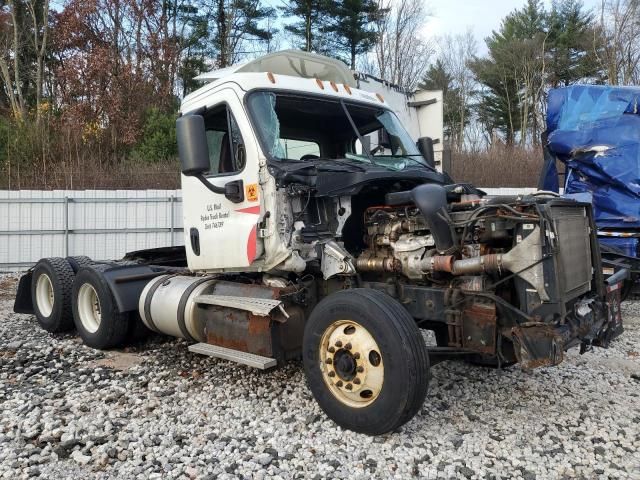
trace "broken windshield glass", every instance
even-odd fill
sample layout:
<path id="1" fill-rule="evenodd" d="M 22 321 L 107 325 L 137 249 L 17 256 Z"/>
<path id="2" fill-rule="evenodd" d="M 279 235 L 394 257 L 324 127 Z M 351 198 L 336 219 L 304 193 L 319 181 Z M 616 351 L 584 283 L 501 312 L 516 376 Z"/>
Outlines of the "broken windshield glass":
<path id="1" fill-rule="evenodd" d="M 271 160 L 290 162 L 345 161 L 372 163 L 393 170 L 401 170 L 409 166 L 426 166 L 417 147 L 396 116 L 392 111 L 372 105 L 353 103 L 331 98 L 261 91 L 250 94 L 248 101 L 250 113 L 264 151 Z M 316 150 L 304 155 L 295 155 L 284 145 L 294 140 L 301 145 L 313 145 Z"/>

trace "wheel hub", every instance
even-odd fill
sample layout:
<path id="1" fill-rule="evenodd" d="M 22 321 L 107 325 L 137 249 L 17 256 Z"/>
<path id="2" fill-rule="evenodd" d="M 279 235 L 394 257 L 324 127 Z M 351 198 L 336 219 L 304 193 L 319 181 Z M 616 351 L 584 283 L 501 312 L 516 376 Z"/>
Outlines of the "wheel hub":
<path id="1" fill-rule="evenodd" d="M 99 297 L 94 287 L 88 283 L 84 283 L 80 288 L 78 292 L 77 305 L 79 318 L 83 326 L 89 333 L 93 333 L 97 331 L 101 322 L 101 309 Z"/>
<path id="2" fill-rule="evenodd" d="M 356 371 L 357 363 L 352 354 L 346 350 L 342 349 L 337 351 L 334 357 L 335 367 L 336 374 L 344 381 L 350 381 L 354 379 L 356 375 Z"/>
<path id="3" fill-rule="evenodd" d="M 320 345 L 320 353 L 321 369 L 325 382 L 336 399 L 349 406 L 359 408 L 364 407 L 372 403 L 380 393 L 384 379 L 384 366 L 379 346 L 369 331 L 361 325 L 356 322 L 348 320 L 339 320 L 330 325 L 324 333 Z"/>
<path id="4" fill-rule="evenodd" d="M 40 313 L 45 317 L 49 317 L 52 313 L 55 301 L 53 286 L 52 282 L 49 276 L 43 273 L 37 278 L 36 286 L 35 299 Z"/>

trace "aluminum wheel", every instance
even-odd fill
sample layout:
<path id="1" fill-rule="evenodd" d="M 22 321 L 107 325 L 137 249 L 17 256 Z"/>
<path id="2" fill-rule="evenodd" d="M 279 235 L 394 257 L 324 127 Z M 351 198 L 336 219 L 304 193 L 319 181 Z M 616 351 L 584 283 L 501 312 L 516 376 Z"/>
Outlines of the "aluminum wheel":
<path id="1" fill-rule="evenodd" d="M 47 274 L 42 274 L 37 278 L 36 289 L 36 301 L 39 310 L 44 317 L 49 317 L 53 310 L 55 299 L 52 281 Z"/>
<path id="2" fill-rule="evenodd" d="M 89 333 L 93 333 L 97 331 L 100 325 L 102 319 L 100 301 L 97 293 L 93 286 L 88 283 L 83 283 L 78 292 L 77 303 L 77 310 L 79 318 L 83 326 Z"/>
<path id="3" fill-rule="evenodd" d="M 330 325 L 325 331 L 321 340 L 319 357 L 321 364 L 322 375 L 332 394 L 341 402 L 351 407 L 358 408 L 366 407 L 375 401 L 382 389 L 384 378 L 384 366 L 379 346 L 368 330 L 358 323 L 350 320 L 338 320 Z"/>

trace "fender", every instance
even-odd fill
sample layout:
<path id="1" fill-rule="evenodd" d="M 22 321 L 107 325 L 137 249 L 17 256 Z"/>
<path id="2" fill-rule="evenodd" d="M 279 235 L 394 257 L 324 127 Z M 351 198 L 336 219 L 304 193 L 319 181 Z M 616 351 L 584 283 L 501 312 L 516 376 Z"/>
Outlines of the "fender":
<path id="1" fill-rule="evenodd" d="M 163 267 L 143 265 L 125 265 L 123 266 L 115 266 L 100 272 L 103 276 L 108 284 L 114 298 L 118 311 L 122 313 L 138 310 L 138 300 L 146 284 L 155 277 L 180 270 Z"/>

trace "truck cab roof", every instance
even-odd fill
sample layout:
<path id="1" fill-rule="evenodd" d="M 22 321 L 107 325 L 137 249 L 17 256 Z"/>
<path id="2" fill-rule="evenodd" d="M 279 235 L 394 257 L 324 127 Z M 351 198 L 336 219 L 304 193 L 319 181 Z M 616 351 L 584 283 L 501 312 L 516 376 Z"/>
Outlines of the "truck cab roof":
<path id="1" fill-rule="evenodd" d="M 311 53 L 293 50 L 286 50 L 264 56 L 255 60 L 216 70 L 200 75 L 195 79 L 209 82 L 208 84 L 186 96 L 182 103 L 181 113 L 186 113 L 206 106 L 206 95 L 224 85 L 241 90 L 245 92 L 257 89 L 285 90 L 287 91 L 342 98 L 385 106 L 384 97 L 357 88 L 357 84 L 353 72 L 341 61 Z"/>

